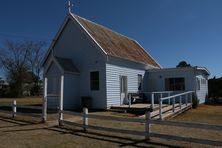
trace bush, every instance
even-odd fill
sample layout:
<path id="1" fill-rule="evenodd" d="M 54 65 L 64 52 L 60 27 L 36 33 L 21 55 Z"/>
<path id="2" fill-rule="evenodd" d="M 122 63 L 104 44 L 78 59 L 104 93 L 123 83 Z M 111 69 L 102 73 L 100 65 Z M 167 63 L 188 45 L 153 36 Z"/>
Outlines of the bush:
<path id="1" fill-rule="evenodd" d="M 196 109 L 197 108 L 199 104 L 199 100 L 197 96 L 193 94 L 192 101 L 192 108 Z"/>

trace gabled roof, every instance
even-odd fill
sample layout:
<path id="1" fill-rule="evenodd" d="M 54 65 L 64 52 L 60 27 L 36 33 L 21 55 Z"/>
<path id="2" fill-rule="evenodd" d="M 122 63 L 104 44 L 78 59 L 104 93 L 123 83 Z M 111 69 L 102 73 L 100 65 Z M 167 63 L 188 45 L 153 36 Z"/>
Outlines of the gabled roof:
<path id="1" fill-rule="evenodd" d="M 107 55 L 124 59 L 145 64 L 147 64 L 160 68 L 161 66 L 139 45 L 136 41 L 118 33 L 111 30 L 103 26 L 97 24 L 81 17 L 74 15 L 74 16 L 79 22 L 88 32 L 102 48 L 106 53 Z"/>
<path id="2" fill-rule="evenodd" d="M 109 29 L 105 27 L 78 16 L 71 13 L 69 13 L 69 14 L 65 19 L 64 23 L 63 24 L 60 28 L 49 48 L 49 49 L 46 55 L 43 60 L 42 64 L 43 66 L 48 57 L 50 53 L 50 52 L 54 47 L 58 39 L 66 26 L 67 22 L 70 20 L 75 21 L 73 20 L 77 21 L 82 28 L 88 35 L 92 40 L 101 50 L 105 55 L 119 58 L 129 60 L 135 62 L 153 66 L 157 68 L 161 68 L 160 64 L 144 49 L 143 48 L 137 41 L 120 34 Z"/>
<path id="3" fill-rule="evenodd" d="M 58 57 L 55 57 L 55 58 L 58 63 L 62 68 L 65 72 L 79 73 L 79 71 L 74 65 L 71 59 Z"/>

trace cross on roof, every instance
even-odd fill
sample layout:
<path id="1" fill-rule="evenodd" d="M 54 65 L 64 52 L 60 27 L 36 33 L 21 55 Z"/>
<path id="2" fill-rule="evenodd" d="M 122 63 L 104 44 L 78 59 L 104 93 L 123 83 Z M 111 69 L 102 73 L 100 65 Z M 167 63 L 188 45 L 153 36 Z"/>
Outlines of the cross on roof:
<path id="1" fill-rule="evenodd" d="M 71 8 L 75 5 L 72 4 L 70 0 L 68 2 L 68 12 L 71 13 Z"/>

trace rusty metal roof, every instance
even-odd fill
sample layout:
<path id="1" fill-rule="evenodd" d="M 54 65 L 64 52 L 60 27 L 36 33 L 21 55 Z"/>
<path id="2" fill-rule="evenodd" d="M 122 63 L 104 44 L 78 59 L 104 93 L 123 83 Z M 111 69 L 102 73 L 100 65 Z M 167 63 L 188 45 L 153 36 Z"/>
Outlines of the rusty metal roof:
<path id="1" fill-rule="evenodd" d="M 152 65 L 152 66 L 160 68 L 160 65 L 143 49 L 136 41 L 118 33 L 111 30 L 103 26 L 97 24 L 81 17 L 75 15 L 75 17 L 79 22 L 89 33 L 103 49 L 106 53 L 110 56 L 116 57 L 129 60 L 131 61 Z"/>

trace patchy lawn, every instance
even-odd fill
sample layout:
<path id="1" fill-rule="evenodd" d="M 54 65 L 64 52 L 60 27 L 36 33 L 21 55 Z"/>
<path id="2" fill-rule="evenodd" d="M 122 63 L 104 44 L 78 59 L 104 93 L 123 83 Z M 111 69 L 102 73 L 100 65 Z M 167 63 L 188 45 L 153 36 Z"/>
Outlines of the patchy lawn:
<path id="1" fill-rule="evenodd" d="M 174 120 L 180 121 L 197 122 L 202 123 L 215 124 L 222 125 L 222 104 L 214 105 L 207 105 L 203 104 L 198 107 L 198 109 L 194 109 L 190 110 L 189 111 L 182 114 L 173 119 Z"/>
<path id="2" fill-rule="evenodd" d="M 10 105 L 11 105 L 14 99 L 16 99 L 17 103 L 17 105 L 32 105 L 36 106 L 37 105 L 41 105 L 42 103 L 42 97 L 23 97 L 25 98 L 0 98 L 0 106 L 5 105 L 9 106 Z"/>
<path id="3" fill-rule="evenodd" d="M 185 142 L 180 142 L 171 140 L 167 140 L 156 138 L 151 138 L 150 142 L 143 141 L 144 137 L 140 136 L 136 136 L 130 135 L 105 132 L 90 130 L 86 133 L 83 132 L 81 128 L 75 127 L 71 129 L 66 126 L 62 128 L 57 126 L 57 121 L 51 121 L 46 124 L 37 123 L 18 121 L 12 120 L 6 116 L 0 114 L 0 139 L 1 143 L 0 147 L 26 148 L 31 147 L 53 147 L 57 148 L 70 147 L 127 147 L 212 147 L 207 145 L 196 144 Z M 222 106 L 216 105 L 202 105 L 197 109 L 193 109 L 188 111 L 171 120 L 181 121 L 206 123 L 222 125 Z M 222 141 L 222 132 L 216 131 L 199 130 L 194 129 L 180 128 L 166 126 L 152 125 L 152 131 L 155 132 L 169 134 L 173 135 L 188 136 L 199 138 L 215 140 Z M 102 120 L 89 119 L 89 124 L 94 125 L 116 128 L 134 130 L 144 130 L 144 124 L 136 123 L 118 122 L 114 122 Z M 135 118 L 135 115 L 122 113 L 106 112 L 94 112 L 94 114 L 113 116 L 119 116 L 124 117 Z M 81 123 L 80 118 L 70 118 L 70 116 L 64 116 L 69 120 L 73 120 L 77 122 Z M 18 116 L 17 119 L 21 119 Z M 31 118 L 28 120 L 32 121 Z"/>

